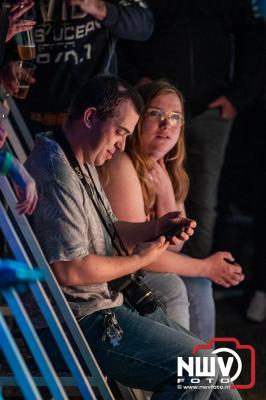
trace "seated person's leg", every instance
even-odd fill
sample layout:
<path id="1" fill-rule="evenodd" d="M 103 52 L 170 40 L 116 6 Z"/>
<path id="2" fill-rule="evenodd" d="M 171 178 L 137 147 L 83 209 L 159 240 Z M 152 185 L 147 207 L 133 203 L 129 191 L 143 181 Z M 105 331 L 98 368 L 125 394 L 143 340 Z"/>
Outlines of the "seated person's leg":
<path id="1" fill-rule="evenodd" d="M 167 316 L 171 319 L 175 321 L 185 328 L 189 330 L 189 305 L 187 293 L 186 288 L 181 278 L 175 274 L 167 273 L 158 273 L 146 272 L 143 279 L 144 281 L 156 295 L 159 300 L 165 305 L 166 311 Z"/>
<path id="2" fill-rule="evenodd" d="M 186 287 L 190 306 L 189 310 L 190 314 L 190 330 L 203 341 L 206 342 L 211 338 L 215 337 L 215 306 L 213 296 L 212 283 L 210 280 L 203 278 L 182 278 L 184 282 Z"/>
<path id="3" fill-rule="evenodd" d="M 185 358 L 191 355 L 195 345 L 202 343 L 199 339 L 173 321 L 172 322 L 159 307 L 154 313 L 144 317 L 124 306 L 115 309 L 116 318 L 124 333 L 123 337 L 118 346 L 114 347 L 107 341 L 102 342 L 103 316 L 100 312 L 95 316 L 82 319 L 80 325 L 102 369 L 109 377 L 122 383 L 127 386 L 140 388 L 154 392 L 152 400 L 175 400 L 183 398 L 184 389 L 177 389 L 177 357 L 181 356 Z M 209 398 L 212 388 L 191 390 L 186 399 L 200 400 Z M 217 392 L 217 399 L 240 399 L 239 392 L 225 389 Z M 210 356 L 209 350 L 200 350 L 197 356 Z M 217 372 L 214 382 L 219 377 Z M 207 382 L 203 377 L 203 384 Z M 213 390 L 214 400 L 216 394 Z"/>
<path id="4" fill-rule="evenodd" d="M 97 312 L 82 319 L 80 325 L 87 340 L 102 370 L 109 377 L 122 383 L 127 386 L 140 388 L 154 392 L 151 400 L 176 400 L 184 397 L 184 389 L 177 389 L 177 357 L 181 355 L 185 359 L 192 354 L 192 348 L 202 342 L 172 320 L 168 319 L 164 312 L 159 307 L 154 313 L 145 318 L 123 305 L 114 309 L 117 320 L 124 332 L 122 339 L 116 347 L 112 346 L 108 340 L 102 341 L 104 316 L 102 312 Z M 46 328 L 41 335 L 44 342 L 48 343 L 47 350 L 55 365 L 58 366 L 58 354 L 55 350 L 54 339 L 49 339 L 49 332 Z M 240 396 L 237 391 L 223 389 L 219 392 L 214 390 L 212 394 L 214 399 L 239 400 Z M 212 388 L 200 389 L 190 390 L 190 394 L 186 393 L 188 399 L 200 400 L 209 398 Z M 196 355 L 209 356 L 209 350 L 200 350 Z M 204 377 L 200 383 L 206 384 Z M 213 381 L 215 385 L 218 374 Z M 185 376 L 184 384 L 188 383 Z"/>

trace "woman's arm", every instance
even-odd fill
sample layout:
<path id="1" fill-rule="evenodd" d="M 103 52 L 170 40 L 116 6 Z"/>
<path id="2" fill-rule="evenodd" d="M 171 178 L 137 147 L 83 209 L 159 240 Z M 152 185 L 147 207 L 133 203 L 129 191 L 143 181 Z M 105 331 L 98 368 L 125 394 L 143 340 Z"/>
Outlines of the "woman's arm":
<path id="1" fill-rule="evenodd" d="M 104 185 L 104 178 L 101 179 L 105 191 L 114 212 L 119 219 L 132 222 L 144 222 L 146 218 L 141 187 L 137 174 L 132 162 L 126 153 L 117 153 L 108 164 L 109 182 Z M 223 286 L 237 285 L 243 278 L 243 274 L 241 274 L 241 267 L 228 264 L 223 258 L 233 259 L 232 254 L 225 252 L 219 252 L 203 260 L 196 259 L 189 257 L 183 256 L 172 251 L 166 250 L 163 255 L 159 256 L 156 261 L 148 265 L 145 270 L 157 272 L 171 272 L 182 276 L 193 277 L 206 277 Z M 176 246 L 171 246 L 172 250 Z"/>
<path id="2" fill-rule="evenodd" d="M 192 277 L 200 277 L 207 278 L 220 285 L 225 287 L 236 286 L 244 279 L 241 266 L 239 265 L 232 265 L 224 260 L 227 259 L 234 261 L 232 254 L 228 252 L 218 252 L 202 260 L 184 256 L 167 250 L 162 256 L 158 257 L 156 261 L 148 265 L 144 270 L 156 272 L 171 272 L 181 276 Z"/>
<path id="3" fill-rule="evenodd" d="M 127 153 L 116 153 L 111 160 L 106 163 L 105 167 L 109 176 L 109 178 L 106 184 L 100 170 L 99 176 L 105 192 L 111 204 L 113 212 L 119 220 L 131 222 L 145 222 L 146 220 L 143 197 L 140 182 L 133 164 Z"/>

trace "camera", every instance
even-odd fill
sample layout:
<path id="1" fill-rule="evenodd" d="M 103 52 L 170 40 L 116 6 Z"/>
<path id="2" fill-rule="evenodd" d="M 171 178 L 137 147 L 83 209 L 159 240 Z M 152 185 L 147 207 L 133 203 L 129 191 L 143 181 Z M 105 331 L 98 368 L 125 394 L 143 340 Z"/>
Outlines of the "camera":
<path id="1" fill-rule="evenodd" d="M 126 302 L 128 302 L 130 306 L 134 307 L 141 315 L 150 314 L 154 312 L 159 304 L 159 300 L 155 296 L 147 285 L 143 282 L 142 277 L 144 276 L 144 272 L 140 272 L 130 274 L 114 280 L 110 282 L 110 287 L 114 290 L 122 292 L 125 298 Z"/>

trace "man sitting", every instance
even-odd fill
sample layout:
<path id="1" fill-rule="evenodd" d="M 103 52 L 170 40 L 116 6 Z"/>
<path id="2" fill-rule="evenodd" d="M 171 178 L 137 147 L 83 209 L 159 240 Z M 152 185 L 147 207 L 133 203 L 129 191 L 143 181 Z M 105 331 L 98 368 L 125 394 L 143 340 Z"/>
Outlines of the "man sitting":
<path id="1" fill-rule="evenodd" d="M 202 342 L 174 322 L 169 320 L 160 305 L 149 315 L 140 315 L 134 308 L 124 304 L 123 295 L 119 292 L 110 288 L 110 281 L 138 271 L 152 262 L 166 250 L 168 243 L 160 234 L 184 222 L 178 218 L 177 213 L 170 213 L 154 221 L 142 223 L 130 223 L 116 220 L 99 182 L 95 167 L 104 164 L 115 152 L 124 150 L 126 137 L 132 133 L 142 111 L 142 103 L 137 93 L 124 82 L 112 77 L 95 77 L 80 89 L 73 101 L 62 129 L 51 134 L 43 134 L 37 139 L 37 143 L 26 164 L 28 169 L 36 180 L 39 196 L 39 201 L 33 217 L 33 224 L 37 236 L 55 275 L 65 295 L 102 370 L 111 378 L 129 386 L 153 391 L 153 400 L 188 398 L 199 399 L 208 398 L 212 392 L 214 396 L 218 389 L 177 389 L 177 356 L 189 357 L 194 347 Z M 240 399 L 237 391 L 225 389 L 216 394 L 219 399 Z M 186 240 L 193 232 L 195 222 L 188 220 L 182 236 Z M 47 338 L 47 329 L 41 323 L 38 327 L 42 337 Z M 55 355 L 54 347 L 49 346 L 49 350 Z M 214 381 L 218 380 L 218 369 Z M 202 351 L 196 355 L 206 354 Z"/>

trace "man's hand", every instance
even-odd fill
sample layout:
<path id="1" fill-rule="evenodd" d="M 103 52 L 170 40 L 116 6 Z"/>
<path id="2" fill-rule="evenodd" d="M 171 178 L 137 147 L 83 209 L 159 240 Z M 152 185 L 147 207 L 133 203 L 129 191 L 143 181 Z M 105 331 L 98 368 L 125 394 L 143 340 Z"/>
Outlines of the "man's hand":
<path id="1" fill-rule="evenodd" d="M 217 284 L 225 287 L 236 286 L 244 279 L 244 274 L 242 273 L 242 269 L 239 264 L 233 265 L 225 261 L 225 259 L 234 261 L 232 254 L 228 252 L 217 252 L 203 260 L 205 271 L 204 276 L 208 278 Z"/>
<path id="2" fill-rule="evenodd" d="M 196 221 L 186 218 L 182 217 L 181 213 L 179 212 L 170 212 L 163 216 L 157 220 L 158 226 L 157 225 L 158 236 L 163 234 L 168 231 L 174 228 L 178 225 L 182 225 L 182 232 L 176 238 L 181 239 L 185 241 L 189 239 L 189 237 L 193 235 L 195 227 L 197 226 Z M 171 239 L 171 244 L 176 244 L 175 241 L 174 236 L 172 240 Z"/>
<path id="3" fill-rule="evenodd" d="M 3 85 L 4 87 L 11 95 L 18 92 L 19 88 L 19 82 L 21 78 L 28 83 L 31 84 L 35 83 L 35 79 L 25 70 L 24 69 L 19 67 L 19 65 L 14 62 L 11 62 L 7 64 L 0 70 L 0 81 Z"/>
<path id="4" fill-rule="evenodd" d="M 222 118 L 230 120 L 235 118 L 237 114 L 237 110 L 236 109 L 233 105 L 228 99 L 228 98 L 224 96 L 221 96 L 219 97 L 208 105 L 208 108 L 212 109 L 215 108 L 220 108 L 221 110 L 221 116 Z"/>
<path id="5" fill-rule="evenodd" d="M 133 254 L 139 256 L 140 258 L 140 264 L 143 268 L 144 267 L 148 265 L 157 259 L 157 257 L 161 255 L 167 248 L 170 242 L 166 242 L 164 237 L 162 236 L 157 239 L 153 241 L 149 242 L 142 243 L 135 246 L 133 250 Z"/>
<path id="6" fill-rule="evenodd" d="M 101 21 L 106 17 L 107 13 L 107 8 L 104 0 L 69 0 L 70 5 L 78 5 L 82 11 L 94 17 L 99 21 Z"/>
<path id="7" fill-rule="evenodd" d="M 8 15 L 9 23 L 9 27 L 8 32 L 6 38 L 6 42 L 13 38 L 15 34 L 32 29 L 33 27 L 36 23 L 37 22 L 32 20 L 18 19 L 31 8 L 33 7 L 34 3 L 33 1 L 23 0 L 22 0 L 11 7 L 9 12 Z"/>

